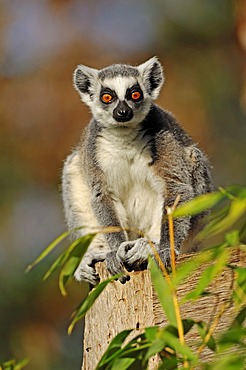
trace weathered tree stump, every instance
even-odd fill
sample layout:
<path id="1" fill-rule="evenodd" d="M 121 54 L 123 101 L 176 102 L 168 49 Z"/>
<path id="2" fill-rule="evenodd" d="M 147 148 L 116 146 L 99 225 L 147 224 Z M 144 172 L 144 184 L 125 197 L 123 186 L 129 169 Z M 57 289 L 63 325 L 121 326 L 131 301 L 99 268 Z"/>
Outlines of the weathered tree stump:
<path id="1" fill-rule="evenodd" d="M 94 370 L 96 366 L 111 340 L 121 331 L 134 328 L 136 330 L 131 334 L 134 336 L 145 327 L 157 325 L 164 326 L 167 322 L 160 305 L 151 281 L 150 271 L 146 270 L 144 271 L 131 273 L 131 280 L 123 285 L 117 281 L 109 283 L 86 316 L 85 321 L 83 361 L 82 370 Z M 217 313 L 221 303 L 226 302 L 231 291 L 233 278 L 231 269 L 227 268 L 212 283 L 208 290 L 215 294 L 202 297 L 195 301 L 191 301 L 186 303 L 181 306 L 181 312 L 182 318 L 191 318 L 195 320 L 200 320 L 210 323 Z M 202 268 L 194 273 L 178 288 L 178 298 L 181 299 L 189 291 L 195 287 L 203 269 Z M 235 314 L 235 310 L 232 305 L 224 314 L 220 320 L 214 333 L 215 336 L 224 329 L 229 326 Z M 246 266 L 246 259 L 245 254 L 239 252 L 231 257 L 231 263 L 237 266 Z M 194 327 L 187 335 L 186 338 L 187 344 L 191 345 L 201 340 Z M 101 278 L 105 280 L 108 276 L 103 263 L 99 263 L 97 267 Z M 206 348 L 202 352 L 201 357 L 207 360 L 213 357 L 213 352 Z M 153 358 L 149 363 L 148 369 L 153 370 L 157 368 L 158 358 Z M 191 257 L 190 255 L 180 255 L 178 261 L 177 266 L 184 261 Z"/>

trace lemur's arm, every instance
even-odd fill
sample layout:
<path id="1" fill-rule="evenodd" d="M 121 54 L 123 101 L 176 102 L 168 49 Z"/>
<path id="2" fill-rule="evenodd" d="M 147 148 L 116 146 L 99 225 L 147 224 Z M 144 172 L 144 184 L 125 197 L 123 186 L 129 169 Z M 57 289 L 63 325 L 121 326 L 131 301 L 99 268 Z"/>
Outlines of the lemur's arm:
<path id="1" fill-rule="evenodd" d="M 177 197 L 180 196 L 179 204 L 185 203 L 197 196 L 212 191 L 213 187 L 209 165 L 206 156 L 193 144 L 186 147 L 182 147 L 180 152 L 179 146 L 175 140 L 171 146 L 176 147 L 175 152 L 175 158 L 171 159 L 169 154 L 169 162 L 167 161 L 164 169 L 165 173 L 166 193 L 166 199 L 164 207 L 173 205 Z M 207 213 L 206 211 L 203 214 L 192 217 L 188 216 L 184 218 L 180 218 L 174 219 L 174 227 L 175 249 L 177 254 L 179 253 L 181 245 L 188 236 L 191 228 L 193 229 L 198 226 L 200 230 L 203 224 L 202 220 Z M 164 222 L 161 230 L 160 253 L 163 260 L 168 266 L 170 263 L 170 243 L 168 222 Z M 163 210 L 163 215 L 165 214 L 166 210 Z M 179 165 L 177 165 L 177 161 L 180 161 Z"/>

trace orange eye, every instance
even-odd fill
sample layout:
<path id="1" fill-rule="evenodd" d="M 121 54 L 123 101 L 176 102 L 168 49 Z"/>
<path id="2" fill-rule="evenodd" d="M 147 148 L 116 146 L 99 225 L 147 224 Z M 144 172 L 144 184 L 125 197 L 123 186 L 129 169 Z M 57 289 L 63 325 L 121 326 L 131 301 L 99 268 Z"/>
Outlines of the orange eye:
<path id="1" fill-rule="evenodd" d="M 138 91 L 134 91 L 136 92 L 133 92 L 131 96 L 133 100 L 137 100 L 141 97 L 141 93 Z"/>
<path id="2" fill-rule="evenodd" d="M 112 95 L 111 95 L 107 93 L 106 93 L 102 95 L 101 100 L 105 103 L 110 103 L 111 102 L 113 98 Z"/>

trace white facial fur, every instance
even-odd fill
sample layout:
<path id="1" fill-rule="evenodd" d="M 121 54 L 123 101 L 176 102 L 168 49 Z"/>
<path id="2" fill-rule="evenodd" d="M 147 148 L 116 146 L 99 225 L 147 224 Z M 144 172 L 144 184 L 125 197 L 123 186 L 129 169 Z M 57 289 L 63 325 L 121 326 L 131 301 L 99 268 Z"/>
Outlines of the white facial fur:
<path id="1" fill-rule="evenodd" d="M 161 88 L 164 80 L 162 68 L 156 57 L 154 57 L 137 67 L 122 65 L 113 65 L 101 71 L 81 65 L 78 66 L 74 74 L 74 86 L 79 93 L 83 102 L 85 102 L 90 108 L 94 118 L 105 127 L 113 127 L 126 126 L 133 127 L 143 121 L 150 109 L 152 101 L 158 97 Z M 119 122 L 114 119 L 113 112 L 119 102 L 124 100 L 129 105 L 133 112 L 133 118 L 126 122 Z M 129 100 L 125 100 L 127 90 L 138 83 L 143 93 L 143 99 L 139 104 L 135 104 Z M 106 105 L 100 101 L 100 93 L 102 88 L 111 88 L 116 94 L 118 98 L 111 103 Z M 104 72 L 103 79 L 100 78 L 100 72 Z"/>

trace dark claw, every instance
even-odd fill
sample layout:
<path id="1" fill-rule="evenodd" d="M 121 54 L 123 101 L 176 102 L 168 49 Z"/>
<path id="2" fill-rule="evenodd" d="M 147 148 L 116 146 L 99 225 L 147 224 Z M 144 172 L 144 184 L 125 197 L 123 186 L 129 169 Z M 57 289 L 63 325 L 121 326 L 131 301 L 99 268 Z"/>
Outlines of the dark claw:
<path id="1" fill-rule="evenodd" d="M 120 277 L 119 280 L 122 284 L 125 284 L 127 280 L 128 282 L 130 280 L 130 276 L 128 275 L 124 275 Z"/>
<path id="2" fill-rule="evenodd" d="M 125 261 L 124 266 L 128 272 L 130 272 L 134 270 L 135 271 L 142 271 L 147 269 L 148 263 L 147 261 L 143 261 L 145 262 L 130 264 L 126 262 Z"/>

